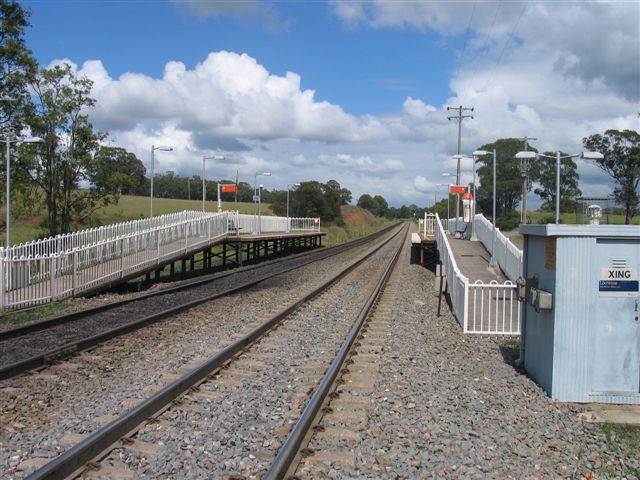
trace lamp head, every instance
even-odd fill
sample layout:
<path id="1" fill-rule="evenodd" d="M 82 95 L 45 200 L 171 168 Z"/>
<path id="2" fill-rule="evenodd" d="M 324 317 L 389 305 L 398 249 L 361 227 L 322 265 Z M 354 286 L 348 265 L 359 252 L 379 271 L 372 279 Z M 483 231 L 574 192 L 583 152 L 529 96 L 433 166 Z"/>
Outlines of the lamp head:
<path id="1" fill-rule="evenodd" d="M 534 159 L 537 157 L 537 153 L 532 151 L 521 151 L 517 153 L 516 152 L 515 158 L 520 159 Z"/>
<path id="2" fill-rule="evenodd" d="M 474 157 L 475 156 L 481 156 L 489 154 L 489 152 L 485 150 L 477 150 L 473 152 Z"/>
<path id="3" fill-rule="evenodd" d="M 271 172 L 264 172 L 262 173 L 261 174 L 261 175 L 266 176 L 270 176 L 272 175 Z"/>
<path id="4" fill-rule="evenodd" d="M 600 160 L 604 159 L 604 155 L 602 153 L 598 152 L 584 151 L 586 152 L 582 152 L 581 157 L 581 158 L 586 159 L 596 160 Z"/>
<path id="5" fill-rule="evenodd" d="M 442 176 L 447 177 L 454 176 L 450 173 L 442 173 Z"/>
<path id="6" fill-rule="evenodd" d="M 18 143 L 43 143 L 44 141 L 42 138 L 38 137 L 27 137 L 23 139 Z"/>
<path id="7" fill-rule="evenodd" d="M 154 150 L 167 151 L 173 151 L 173 147 L 167 146 L 159 146 L 157 147 L 153 147 Z"/>

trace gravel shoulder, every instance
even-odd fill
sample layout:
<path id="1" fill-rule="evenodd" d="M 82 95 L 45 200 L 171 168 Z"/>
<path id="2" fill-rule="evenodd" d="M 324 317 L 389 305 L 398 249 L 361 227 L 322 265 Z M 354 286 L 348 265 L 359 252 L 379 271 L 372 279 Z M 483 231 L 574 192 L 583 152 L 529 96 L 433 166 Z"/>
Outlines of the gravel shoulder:
<path id="1" fill-rule="evenodd" d="M 530 378 L 516 370 L 504 360 L 500 349 L 503 339 L 464 335 L 452 314 L 445 306 L 442 316 L 438 317 L 433 273 L 406 261 L 401 264 L 403 284 L 401 294 L 396 297 L 384 344 L 374 392 L 369 399 L 366 422 L 355 437 L 362 440 L 349 446 L 356 459 L 354 469 L 331 462 L 320 462 L 304 478 L 515 478 L 636 478 L 640 469 L 639 451 L 622 451 L 610 442 L 599 425 L 584 423 L 578 416 L 582 406 L 552 401 Z M 311 441 L 310 448 L 322 448 Z"/>

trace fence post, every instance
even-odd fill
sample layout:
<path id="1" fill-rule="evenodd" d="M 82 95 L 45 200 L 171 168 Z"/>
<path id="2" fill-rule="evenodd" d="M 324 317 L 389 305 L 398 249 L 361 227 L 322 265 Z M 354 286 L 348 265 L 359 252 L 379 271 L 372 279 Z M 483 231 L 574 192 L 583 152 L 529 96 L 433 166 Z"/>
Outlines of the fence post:
<path id="1" fill-rule="evenodd" d="M 469 283 L 467 278 L 465 277 L 463 293 L 464 298 L 463 307 L 464 308 L 463 315 L 463 326 L 464 324 L 463 330 L 465 334 L 468 330 L 468 315 L 469 293 Z"/>
<path id="2" fill-rule="evenodd" d="M 77 250 L 74 248 L 72 252 L 72 296 L 75 297 L 76 286 L 77 266 Z"/>
<path id="3" fill-rule="evenodd" d="M 53 302 L 55 297 L 55 259 L 54 255 L 52 255 L 48 258 L 50 258 L 50 291 L 51 302 Z"/>
<path id="4" fill-rule="evenodd" d="M 5 312 L 5 275 L 6 274 L 5 269 L 5 259 L 2 257 L 0 257 L 0 314 Z"/>
<path id="5" fill-rule="evenodd" d="M 185 254 L 187 254 L 188 250 L 188 240 L 189 222 L 185 223 Z"/>
<path id="6" fill-rule="evenodd" d="M 124 278 L 124 238 L 121 238 L 120 241 L 120 278 Z"/>
<path id="7" fill-rule="evenodd" d="M 160 230 L 158 229 L 156 230 L 157 238 L 157 264 L 161 263 L 160 262 Z"/>

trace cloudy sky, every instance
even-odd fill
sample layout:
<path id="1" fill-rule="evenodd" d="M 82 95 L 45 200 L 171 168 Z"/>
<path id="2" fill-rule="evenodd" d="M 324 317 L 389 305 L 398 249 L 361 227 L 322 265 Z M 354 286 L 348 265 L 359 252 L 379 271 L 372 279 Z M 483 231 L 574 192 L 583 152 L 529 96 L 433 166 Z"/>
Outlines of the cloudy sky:
<path id="1" fill-rule="evenodd" d="M 209 163 L 207 179 L 233 178 L 237 169 L 242 180 L 252 183 L 255 172 L 270 171 L 274 176 L 262 180 L 266 188 L 279 190 L 296 181 L 335 179 L 353 192 L 355 201 L 362 193 L 381 194 L 395 207 L 404 204 L 431 205 L 435 193 L 444 196 L 442 172 L 454 171 L 458 124 L 447 119 L 447 106 L 474 107 L 473 118 L 463 122 L 462 153 L 468 154 L 483 144 L 505 137 L 535 137 L 534 146 L 542 150 L 580 152 L 582 137 L 611 128 L 640 130 L 640 1 L 547 1 L 313 1 L 124 1 L 33 0 L 22 3 L 33 11 L 27 41 L 42 66 L 66 60 L 93 80 L 97 107 L 89 114 L 96 128 L 109 132 L 111 143 L 135 152 L 149 169 L 151 145 L 174 146 L 174 152 L 156 152 L 156 171 L 174 170 L 182 175 L 200 174 L 203 155 L 224 153 L 226 161 Z M 591 164 L 578 161 L 584 195 L 607 195 L 611 188 L 609 179 Z"/>

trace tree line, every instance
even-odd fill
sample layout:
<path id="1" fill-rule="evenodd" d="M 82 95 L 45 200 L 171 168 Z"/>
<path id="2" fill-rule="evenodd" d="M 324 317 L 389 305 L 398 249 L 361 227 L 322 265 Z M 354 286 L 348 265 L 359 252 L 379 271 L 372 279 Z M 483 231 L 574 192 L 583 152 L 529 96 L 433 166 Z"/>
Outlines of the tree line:
<path id="1" fill-rule="evenodd" d="M 95 130 L 87 114 L 97 103 L 90 95 L 93 85 L 90 79 L 78 75 L 66 64 L 45 68 L 38 66 L 24 39 L 30 12 L 14 0 L 0 0 L 0 134 L 11 141 L 12 153 L 11 193 L 21 209 L 34 211 L 42 204 L 47 210 L 46 227 L 51 235 L 69 232 L 76 226 L 90 222 L 96 210 L 115 202 L 121 194 L 149 194 L 149 183 L 144 165 L 134 154 L 122 148 L 104 145 L 108 133 Z M 626 224 L 638 213 L 638 184 L 640 177 L 640 134 L 631 130 L 608 130 L 602 134 L 595 134 L 583 139 L 584 147 L 602 152 L 606 158 L 596 164 L 617 182 L 613 194 L 617 202 L 624 206 Z M 339 218 L 339 206 L 351 203 L 351 192 L 334 180 L 324 183 L 312 181 L 302 183 L 290 197 L 289 210 L 292 216 L 318 216 L 329 222 Z M 497 149 L 497 218 L 510 216 L 522 198 L 520 173 L 513 156 L 522 146 L 517 139 L 502 139 L 479 147 L 485 150 Z M 170 172 L 154 177 L 155 193 L 161 197 L 201 199 L 201 177 L 181 178 Z M 555 204 L 555 161 L 539 160 L 530 166 L 537 193 L 543 199 L 543 209 Z M 414 205 L 391 209 L 382 196 L 365 194 L 358 199 L 358 205 L 379 216 L 402 218 L 421 215 L 425 212 Z M 491 159 L 487 156 L 480 158 L 477 171 L 480 185 L 477 200 L 480 211 L 489 212 L 492 195 Z M 567 209 L 580 192 L 575 162 L 569 159 L 562 163 L 562 208 Z M 286 213 L 286 191 L 263 190 L 262 200 L 271 203 L 276 214 Z M 254 189 L 244 181 L 238 184 L 238 201 L 251 201 Z M 25 132 L 40 138 L 42 143 L 15 143 Z M 216 182 L 207 182 L 207 200 L 217 199 Z M 434 207 L 442 209 L 442 202 Z"/>

